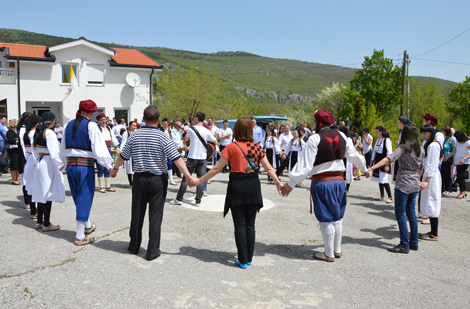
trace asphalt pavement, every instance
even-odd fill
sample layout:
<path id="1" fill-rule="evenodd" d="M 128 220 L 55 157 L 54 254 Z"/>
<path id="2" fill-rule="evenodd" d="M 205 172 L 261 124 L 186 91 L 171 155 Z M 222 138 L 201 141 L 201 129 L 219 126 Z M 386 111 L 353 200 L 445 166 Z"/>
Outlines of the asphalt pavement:
<path id="1" fill-rule="evenodd" d="M 443 197 L 438 242 L 419 241 L 419 250 L 404 254 L 389 253 L 387 249 L 400 243 L 393 205 L 373 201 L 379 194 L 378 185 L 365 178 L 352 184 L 343 225 L 343 256 L 332 263 L 314 260 L 312 254 L 323 249 L 323 241 L 314 216 L 309 213 L 309 181 L 305 180 L 302 188 L 296 188 L 287 199 L 279 196 L 274 185 L 266 185 L 266 172 L 260 176 L 265 207 L 258 215 L 256 223 L 256 243 L 253 264 L 244 270 L 235 265 L 236 253 L 231 214 L 222 217 L 228 174 L 218 174 L 208 186 L 208 196 L 203 198 L 201 207 L 193 206 L 195 189 L 188 189 L 183 206 L 170 205 L 169 201 L 175 197 L 179 186 L 170 186 L 164 212 L 161 247 L 162 256 L 151 262 L 145 260 L 148 230 L 148 222 L 146 217 L 142 246 L 138 256 L 127 252 L 132 196 L 122 169 L 112 183 L 117 192 L 103 194 L 96 191 L 91 216 L 98 229 L 92 234 L 98 239 L 96 243 L 81 247 L 74 246 L 76 224 L 75 209 L 65 176 L 67 198 L 65 203 L 53 203 L 51 222 L 62 227 L 60 231 L 44 233 L 33 228 L 35 223 L 24 208 L 21 187 L 11 185 L 11 178 L 5 174 L 0 177 L 0 308 L 165 308 L 172 307 L 259 308 L 310 307 L 333 308 L 467 308 L 470 300 L 468 226 L 470 199 L 456 200 L 456 193 Z M 419 232 L 428 232 L 430 226 L 419 224 Z M 284 183 L 288 177 L 280 177 Z"/>

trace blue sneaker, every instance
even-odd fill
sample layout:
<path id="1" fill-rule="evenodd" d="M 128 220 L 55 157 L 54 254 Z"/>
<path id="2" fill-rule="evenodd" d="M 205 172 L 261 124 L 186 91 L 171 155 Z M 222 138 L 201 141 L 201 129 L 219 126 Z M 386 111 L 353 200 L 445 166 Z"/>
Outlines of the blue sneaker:
<path id="1" fill-rule="evenodd" d="M 242 268 L 242 269 L 246 269 L 247 268 L 247 264 L 241 264 L 237 258 L 236 263 L 236 264 Z"/>
<path id="2" fill-rule="evenodd" d="M 249 266 L 252 265 L 252 262 L 247 262 L 248 267 Z"/>

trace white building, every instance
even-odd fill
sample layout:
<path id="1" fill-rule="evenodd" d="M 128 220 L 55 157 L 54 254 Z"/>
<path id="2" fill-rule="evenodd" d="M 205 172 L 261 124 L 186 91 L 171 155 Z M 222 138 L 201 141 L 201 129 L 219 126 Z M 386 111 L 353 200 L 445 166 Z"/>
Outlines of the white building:
<path id="1" fill-rule="evenodd" d="M 75 116 L 80 101 L 88 99 L 95 101 L 98 106 L 98 113 L 104 112 L 108 117 L 124 118 L 127 122 L 136 118 L 140 121 L 144 110 L 151 100 L 152 75 L 157 71 L 161 71 L 163 66 L 135 49 L 108 48 L 89 41 L 84 38 L 80 39 L 51 47 L 8 43 L 0 43 L 0 52 L 4 51 L 0 58 L 0 117 L 4 116 L 10 119 L 18 119 L 21 113 L 28 111 L 39 114 L 49 110 L 55 113 L 59 122 L 66 123 Z M 70 80 L 70 69 L 71 63 L 78 82 L 78 92 L 71 87 Z"/>

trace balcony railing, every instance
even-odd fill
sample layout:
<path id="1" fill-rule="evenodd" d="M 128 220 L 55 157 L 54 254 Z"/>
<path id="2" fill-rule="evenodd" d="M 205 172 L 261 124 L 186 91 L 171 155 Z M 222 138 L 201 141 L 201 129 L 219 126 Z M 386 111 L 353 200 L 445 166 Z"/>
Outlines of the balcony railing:
<path id="1" fill-rule="evenodd" d="M 0 84 L 15 84 L 16 82 L 16 70 L 14 69 L 1 69 L 0 67 Z"/>

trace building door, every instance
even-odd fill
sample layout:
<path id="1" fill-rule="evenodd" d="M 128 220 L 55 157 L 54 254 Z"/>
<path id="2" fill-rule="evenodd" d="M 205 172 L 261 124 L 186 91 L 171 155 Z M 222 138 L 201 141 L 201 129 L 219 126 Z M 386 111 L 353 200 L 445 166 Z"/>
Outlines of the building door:
<path id="1" fill-rule="evenodd" d="M 38 114 L 36 115 L 42 116 L 42 114 L 46 112 L 50 112 L 51 110 L 51 108 L 49 107 L 32 107 L 32 113 L 34 114 Z"/>
<path id="2" fill-rule="evenodd" d="M 5 100 L 0 100 L 0 118 L 5 117 L 8 119 L 7 108 L 7 99 L 3 99 Z"/>
<path id="3" fill-rule="evenodd" d="M 61 102 L 26 102 L 26 110 L 31 112 L 40 116 L 45 112 L 50 112 L 54 113 L 59 123 L 62 123 L 63 117 L 62 113 L 61 112 Z"/>
<path id="4" fill-rule="evenodd" d="M 129 111 L 126 109 L 114 109 L 115 115 L 116 120 L 120 125 L 121 119 L 124 119 L 126 123 L 127 124 L 128 124 L 129 118 Z"/>

